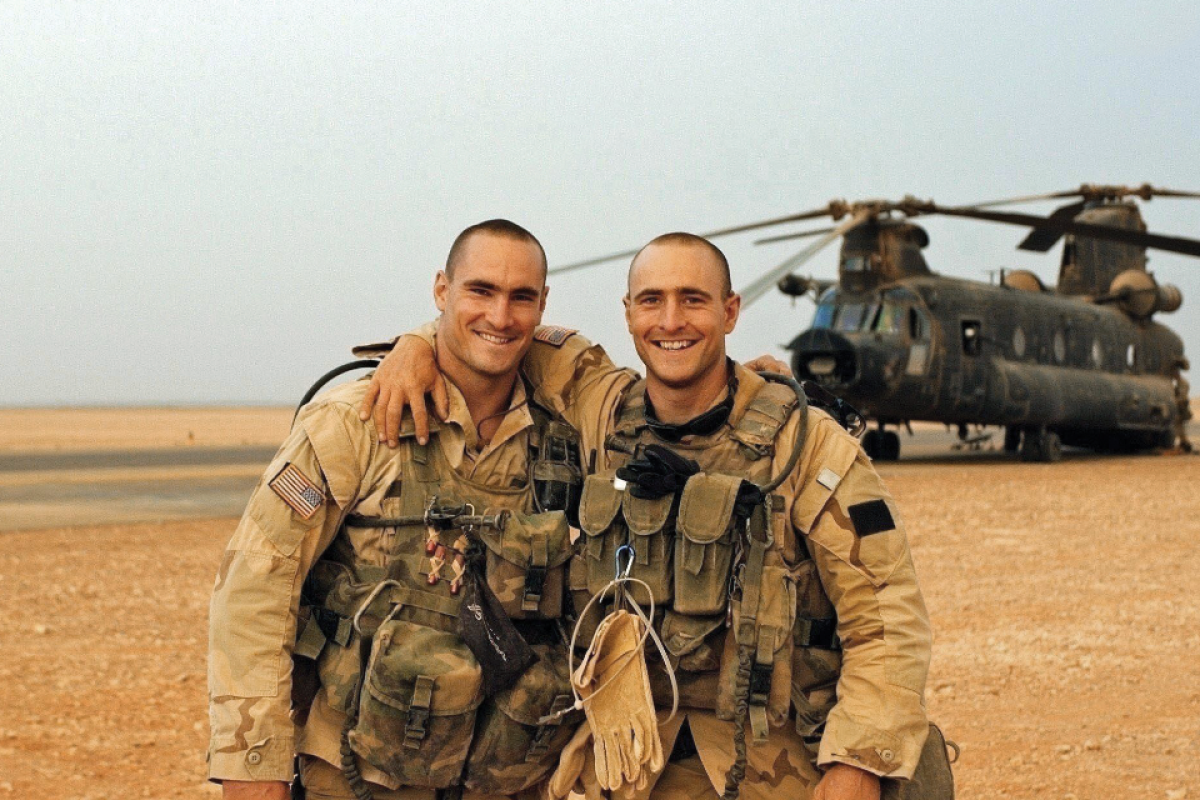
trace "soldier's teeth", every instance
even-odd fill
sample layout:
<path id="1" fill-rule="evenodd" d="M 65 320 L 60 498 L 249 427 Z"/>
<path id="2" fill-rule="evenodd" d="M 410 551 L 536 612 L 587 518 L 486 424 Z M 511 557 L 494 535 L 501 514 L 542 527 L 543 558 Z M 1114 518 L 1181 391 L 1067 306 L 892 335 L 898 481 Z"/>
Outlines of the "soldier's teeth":
<path id="1" fill-rule="evenodd" d="M 655 343 L 662 349 L 674 351 L 681 350 L 691 346 L 694 343 L 690 341 L 660 341 Z"/>
<path id="2" fill-rule="evenodd" d="M 478 335 L 486 341 L 495 344 L 506 344 L 512 341 L 512 339 L 499 337 L 479 332 Z"/>

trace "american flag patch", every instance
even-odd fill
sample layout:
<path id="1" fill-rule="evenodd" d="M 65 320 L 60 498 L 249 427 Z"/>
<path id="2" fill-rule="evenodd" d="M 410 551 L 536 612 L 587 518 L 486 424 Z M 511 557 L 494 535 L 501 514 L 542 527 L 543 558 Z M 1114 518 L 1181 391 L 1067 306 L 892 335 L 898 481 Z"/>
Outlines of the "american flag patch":
<path id="1" fill-rule="evenodd" d="M 578 330 L 555 326 L 542 326 L 537 329 L 533 335 L 534 340 L 546 343 L 559 348 L 568 338 L 578 332 Z"/>
<path id="2" fill-rule="evenodd" d="M 321 489 L 292 464 L 288 463 L 268 484 L 273 491 L 289 506 L 305 520 L 310 519 L 324 503 L 325 497 Z"/>

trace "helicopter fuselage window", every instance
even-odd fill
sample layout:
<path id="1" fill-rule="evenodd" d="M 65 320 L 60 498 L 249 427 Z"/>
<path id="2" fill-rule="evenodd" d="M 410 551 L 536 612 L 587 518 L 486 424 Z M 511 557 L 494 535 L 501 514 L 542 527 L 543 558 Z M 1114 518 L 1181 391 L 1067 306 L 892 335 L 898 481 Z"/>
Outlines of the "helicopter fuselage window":
<path id="1" fill-rule="evenodd" d="M 1067 349 L 1065 332 L 1061 329 L 1055 331 L 1053 339 L 1053 353 L 1055 361 L 1059 364 L 1063 364 L 1066 359 Z"/>
<path id="2" fill-rule="evenodd" d="M 962 345 L 964 354 L 971 356 L 978 356 L 982 350 L 981 327 L 981 323 L 977 320 L 963 320 L 961 325 L 962 337 Z"/>
<path id="3" fill-rule="evenodd" d="M 1014 329 L 1012 337 L 1012 345 L 1014 354 L 1017 359 L 1023 358 L 1026 350 L 1026 338 L 1023 328 L 1018 325 Z"/>

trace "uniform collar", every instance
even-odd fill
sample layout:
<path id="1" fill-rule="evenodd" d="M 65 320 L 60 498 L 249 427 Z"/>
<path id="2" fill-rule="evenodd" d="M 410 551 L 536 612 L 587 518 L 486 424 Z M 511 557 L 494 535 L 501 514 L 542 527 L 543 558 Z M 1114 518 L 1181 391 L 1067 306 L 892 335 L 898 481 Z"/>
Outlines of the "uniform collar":
<path id="1" fill-rule="evenodd" d="M 478 432 L 469 412 L 465 399 L 460 389 L 447 378 L 448 412 L 445 422 L 456 435 L 452 437 L 442 437 L 446 445 L 450 445 L 449 438 L 458 439 L 457 443 L 446 453 L 453 466 L 458 466 L 466 450 L 474 452 L 480 450 Z M 496 433 L 483 452 L 494 450 L 533 425 L 533 419 L 528 406 L 528 395 L 522 378 L 517 376 L 509 406 Z"/>

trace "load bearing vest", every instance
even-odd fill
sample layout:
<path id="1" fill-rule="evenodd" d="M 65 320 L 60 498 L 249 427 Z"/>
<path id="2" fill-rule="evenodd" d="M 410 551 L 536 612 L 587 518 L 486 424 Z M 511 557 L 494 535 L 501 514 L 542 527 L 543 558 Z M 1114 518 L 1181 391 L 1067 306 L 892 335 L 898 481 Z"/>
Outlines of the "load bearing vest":
<path id="1" fill-rule="evenodd" d="M 774 492 L 744 526 L 734 519 L 734 506 L 743 478 L 763 487 L 771 478 L 779 433 L 793 414 L 807 413 L 790 387 L 764 382 L 735 423 L 712 435 L 672 444 L 656 438 L 646 425 L 644 381 L 629 389 L 608 444 L 608 467 L 585 480 L 580 509 L 581 535 L 571 576 L 578 609 L 582 600 L 602 591 L 612 578 L 617 548 L 629 543 L 636 554 L 629 575 L 644 583 L 630 585 L 636 602 L 648 605 L 647 588 L 663 611 L 656 623 L 678 681 L 682 706 L 712 710 L 723 719 L 735 718 L 738 645 L 748 646 L 753 654 L 750 675 L 749 718 L 755 739 L 765 739 L 770 727 L 784 724 L 795 706 L 797 729 L 815 755 L 840 667 L 834 613 L 802 541 L 790 542 L 796 555 L 789 564 L 784 557 L 785 537 L 792 536 L 783 495 Z M 614 474 L 644 445 L 659 444 L 697 462 L 702 471 L 690 478 L 678 498 L 640 499 L 622 489 Z M 652 663 L 652 684 L 659 703 L 666 701 L 663 666 Z"/>
<path id="2" fill-rule="evenodd" d="M 550 472 L 560 480 L 569 462 L 540 464 L 542 454 L 576 446 L 574 441 L 546 442 L 569 437 L 569 430 L 539 410 L 534 415 L 529 483 L 519 487 L 494 487 L 464 478 L 451 468 L 436 438 L 424 446 L 409 436 L 400 443 L 401 479 L 387 490 L 381 517 L 348 514 L 340 533 L 309 574 L 302 594 L 323 644 L 302 648 L 312 624 L 301 635 L 296 650 L 316 657 L 320 688 L 329 707 L 348 716 L 343 765 L 349 777 L 356 777 L 355 756 L 403 785 L 439 789 L 460 786 L 472 791 L 503 794 L 520 792 L 547 776 L 582 717 L 580 712 L 559 714 L 572 703 L 565 644 L 558 622 L 564 611 L 567 566 L 572 550 L 566 509 L 544 510 L 533 476 Z M 480 664 L 458 634 L 464 559 L 459 556 L 469 549 L 483 562 L 487 583 L 539 659 L 509 688 L 485 699 Z M 386 558 L 368 558 L 361 546 L 367 540 L 386 551 Z M 541 494 L 557 497 L 570 492 L 552 491 Z"/>

